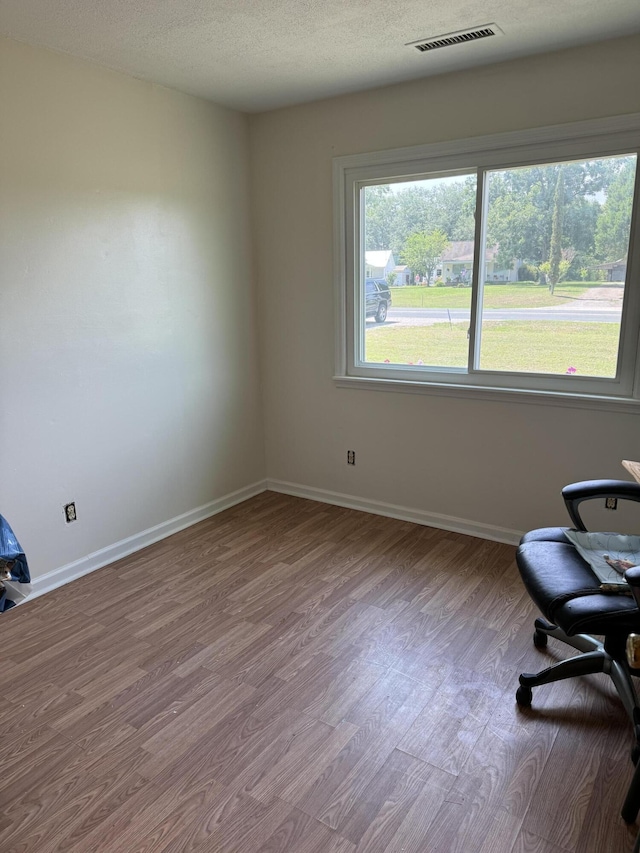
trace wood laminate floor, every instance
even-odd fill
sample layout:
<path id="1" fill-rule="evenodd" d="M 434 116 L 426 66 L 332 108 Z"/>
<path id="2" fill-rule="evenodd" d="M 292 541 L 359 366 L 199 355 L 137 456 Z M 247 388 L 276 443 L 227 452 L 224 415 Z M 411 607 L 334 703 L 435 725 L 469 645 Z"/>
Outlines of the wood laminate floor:
<path id="1" fill-rule="evenodd" d="M 634 833 L 618 816 L 631 775 L 631 730 L 605 675 L 535 689 L 533 709 L 520 712 L 513 701 L 519 672 L 539 669 L 567 651 L 551 640 L 547 652 L 536 651 L 531 642 L 535 612 L 522 587 L 508 546 L 268 492 L 0 617 L 0 852 L 5 853 L 95 852 L 348 853 L 615 853 L 632 850 Z"/>

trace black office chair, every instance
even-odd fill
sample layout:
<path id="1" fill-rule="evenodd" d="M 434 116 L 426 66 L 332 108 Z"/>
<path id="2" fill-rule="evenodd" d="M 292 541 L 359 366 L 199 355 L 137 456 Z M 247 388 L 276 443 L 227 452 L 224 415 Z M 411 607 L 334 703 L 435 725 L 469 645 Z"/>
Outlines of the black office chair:
<path id="1" fill-rule="evenodd" d="M 559 639 L 582 653 L 559 662 L 536 674 L 522 673 L 515 699 L 520 706 L 529 707 L 532 702 L 532 688 L 571 677 L 601 672 L 609 675 L 632 722 L 635 740 L 632 757 L 636 763 L 640 752 L 640 709 L 625 650 L 628 635 L 640 632 L 640 566 L 627 570 L 624 575 L 631 588 L 632 595 L 611 594 L 600 590 L 600 581 L 564 534 L 565 527 L 536 529 L 523 536 L 515 559 L 524 583 L 531 597 L 545 617 L 535 620 L 534 646 L 545 648 L 549 637 Z M 561 492 L 575 529 L 586 531 L 579 510 L 582 501 L 609 497 L 640 502 L 640 483 L 615 480 L 594 480 L 569 485 Z M 637 770 L 622 811 L 624 821 L 634 822 L 640 806 L 640 770 Z M 604 636 L 602 642 L 591 635 Z"/>

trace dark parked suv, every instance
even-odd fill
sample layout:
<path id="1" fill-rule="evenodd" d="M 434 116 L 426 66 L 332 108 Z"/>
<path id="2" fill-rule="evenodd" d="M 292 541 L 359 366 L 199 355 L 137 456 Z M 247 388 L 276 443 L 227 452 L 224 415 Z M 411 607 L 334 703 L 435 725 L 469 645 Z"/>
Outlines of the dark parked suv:
<path id="1" fill-rule="evenodd" d="M 365 286 L 366 318 L 373 317 L 377 323 L 382 323 L 386 320 L 388 308 L 391 306 L 391 294 L 387 283 L 383 280 L 370 278 L 365 280 Z"/>

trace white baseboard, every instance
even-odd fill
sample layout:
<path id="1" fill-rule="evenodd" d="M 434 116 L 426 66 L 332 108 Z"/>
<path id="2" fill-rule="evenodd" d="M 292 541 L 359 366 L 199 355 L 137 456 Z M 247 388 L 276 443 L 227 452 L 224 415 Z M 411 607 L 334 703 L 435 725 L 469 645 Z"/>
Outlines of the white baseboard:
<path id="1" fill-rule="evenodd" d="M 267 490 L 389 517 L 512 545 L 517 544 L 522 534 L 518 531 L 459 518 L 396 505 L 278 480 L 263 480 L 228 494 L 209 503 L 118 542 L 32 580 L 32 591 L 27 600 L 35 598 L 116 561 Z"/>
<path id="2" fill-rule="evenodd" d="M 269 490 L 321 502 L 363 511 L 370 513 L 389 517 L 503 543 L 517 545 L 523 532 L 459 518 L 377 501 L 317 488 L 304 486 L 279 480 L 267 480 L 266 487 Z"/>
<path id="3" fill-rule="evenodd" d="M 32 580 L 32 592 L 27 600 L 33 599 L 144 548 L 175 533 L 221 512 L 266 490 L 266 481 L 259 481 L 208 503 L 204 505 L 118 542 Z"/>

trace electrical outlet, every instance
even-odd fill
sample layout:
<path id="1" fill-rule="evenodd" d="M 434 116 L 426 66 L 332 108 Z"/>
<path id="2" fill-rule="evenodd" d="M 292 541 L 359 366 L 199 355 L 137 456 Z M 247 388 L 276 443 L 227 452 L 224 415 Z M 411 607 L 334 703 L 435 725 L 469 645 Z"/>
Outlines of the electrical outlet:
<path id="1" fill-rule="evenodd" d="M 64 511 L 66 523 L 70 523 L 77 520 L 75 501 L 64 505 Z"/>
<path id="2" fill-rule="evenodd" d="M 617 510 L 617 498 L 613 497 L 607 497 L 605 500 L 605 509 L 610 510 Z"/>
<path id="3" fill-rule="evenodd" d="M 351 450 L 350 450 L 348 451 L 347 452 L 347 464 L 351 465 L 355 465 L 355 451 Z"/>

